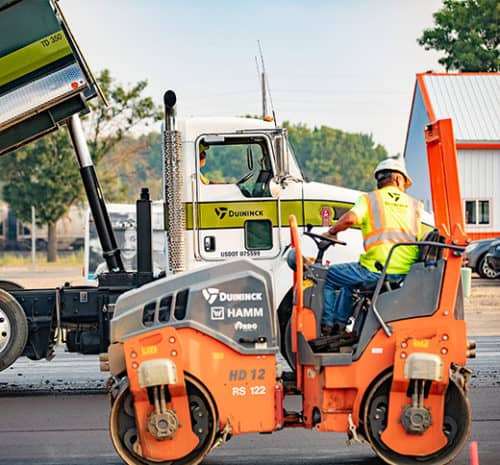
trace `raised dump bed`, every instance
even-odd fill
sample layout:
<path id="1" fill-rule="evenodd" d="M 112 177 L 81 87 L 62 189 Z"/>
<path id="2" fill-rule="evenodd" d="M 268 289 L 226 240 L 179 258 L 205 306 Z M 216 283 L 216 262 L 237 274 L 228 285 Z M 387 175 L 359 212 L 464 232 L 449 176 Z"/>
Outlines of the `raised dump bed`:
<path id="1" fill-rule="evenodd" d="M 0 0 L 0 31 L 2 31 L 0 42 L 0 155 L 8 152 L 55 129 L 68 118 L 74 114 L 88 111 L 87 101 L 95 96 L 98 90 L 93 78 L 81 55 L 62 14 L 51 0 Z"/>

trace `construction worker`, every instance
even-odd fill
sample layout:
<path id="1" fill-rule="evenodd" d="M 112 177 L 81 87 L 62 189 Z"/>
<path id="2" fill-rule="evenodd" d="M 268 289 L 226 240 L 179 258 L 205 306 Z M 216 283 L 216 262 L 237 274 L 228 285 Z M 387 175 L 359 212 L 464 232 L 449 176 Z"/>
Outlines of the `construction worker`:
<path id="1" fill-rule="evenodd" d="M 352 303 L 352 288 L 378 280 L 391 248 L 395 243 L 415 241 L 422 238 L 421 222 L 422 204 L 404 192 L 413 183 L 402 161 L 392 158 L 380 162 L 373 173 L 377 183 L 377 190 L 360 196 L 350 211 L 346 212 L 323 236 L 336 239 L 337 233 L 357 225 L 361 230 L 364 242 L 365 253 L 360 256 L 359 263 L 346 263 L 333 265 L 329 268 L 324 288 L 324 307 L 321 323 L 321 335 L 328 336 L 343 333 L 353 312 Z M 403 246 L 397 248 L 392 254 L 387 271 L 388 279 L 399 279 L 405 276 L 418 256 L 418 246 Z"/>
<path id="2" fill-rule="evenodd" d="M 200 142 L 199 146 L 200 168 L 200 169 L 204 167 L 206 162 L 206 156 L 207 156 L 206 152 L 209 148 L 210 147 L 202 142 Z M 200 172 L 200 179 L 202 183 L 206 185 L 213 184 L 219 184 L 217 183 L 209 180 L 204 174 Z"/>

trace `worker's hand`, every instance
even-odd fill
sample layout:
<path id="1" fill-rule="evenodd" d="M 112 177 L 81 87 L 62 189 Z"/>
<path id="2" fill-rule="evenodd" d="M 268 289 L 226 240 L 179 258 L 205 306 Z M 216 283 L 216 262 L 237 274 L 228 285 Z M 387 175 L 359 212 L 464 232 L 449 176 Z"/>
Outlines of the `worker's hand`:
<path id="1" fill-rule="evenodd" d="M 327 238 L 332 239 L 338 240 L 337 239 L 337 234 L 331 234 L 330 235 L 329 230 L 328 230 L 321 235 Z"/>

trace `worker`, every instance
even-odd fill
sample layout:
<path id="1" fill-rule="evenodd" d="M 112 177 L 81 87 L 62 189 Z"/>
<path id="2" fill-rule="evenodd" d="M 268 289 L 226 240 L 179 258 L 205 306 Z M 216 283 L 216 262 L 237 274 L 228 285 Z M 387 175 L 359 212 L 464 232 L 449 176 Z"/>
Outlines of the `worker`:
<path id="1" fill-rule="evenodd" d="M 353 207 L 347 212 L 323 235 L 328 238 L 336 238 L 337 233 L 354 226 L 360 227 L 363 236 L 365 253 L 360 256 L 359 263 L 343 263 L 330 266 L 324 287 L 324 307 L 321 323 L 321 336 L 329 336 L 344 333 L 347 324 L 353 312 L 352 297 L 352 290 L 360 285 L 378 281 L 391 248 L 395 243 L 416 241 L 422 237 L 421 217 L 422 213 L 422 204 L 405 193 L 412 183 L 403 162 L 397 159 L 391 158 L 379 162 L 373 174 L 377 182 L 377 190 L 360 196 Z M 393 252 L 387 270 L 388 279 L 401 279 L 406 275 L 418 256 L 418 246 L 400 246 Z"/>
<path id="2" fill-rule="evenodd" d="M 206 162 L 206 156 L 207 156 L 206 152 L 209 148 L 210 147 L 202 142 L 200 142 L 199 146 L 200 168 L 200 169 L 204 167 Z M 207 185 L 211 184 L 215 184 L 215 183 L 211 181 L 200 171 L 200 179 L 203 184 Z"/>

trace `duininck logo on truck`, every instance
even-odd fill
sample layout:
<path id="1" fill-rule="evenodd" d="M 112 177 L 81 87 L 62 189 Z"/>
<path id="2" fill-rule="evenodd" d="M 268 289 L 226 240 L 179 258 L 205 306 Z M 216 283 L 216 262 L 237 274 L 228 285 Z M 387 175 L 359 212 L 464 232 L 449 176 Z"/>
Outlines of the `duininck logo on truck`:
<path id="1" fill-rule="evenodd" d="M 258 202 L 254 201 L 234 202 L 201 202 L 197 203 L 198 216 L 196 220 L 196 228 L 203 229 L 220 229 L 243 228 L 246 221 L 254 219 L 266 219 L 272 222 L 273 227 L 283 227 L 279 218 L 288 218 L 292 213 L 300 219 L 299 226 L 310 224 L 317 226 L 327 226 L 331 224 L 352 207 L 352 203 L 329 200 L 288 200 L 282 199 L 279 203 L 273 198 L 263 198 Z M 186 229 L 191 231 L 194 227 L 193 214 L 193 203 L 185 203 Z"/>
<path id="2" fill-rule="evenodd" d="M 225 207 L 216 207 L 214 210 L 219 219 L 222 219 L 226 217 L 230 218 L 243 217 L 241 218 L 254 217 L 259 217 L 264 216 L 264 210 L 235 210 L 229 209 Z"/>

